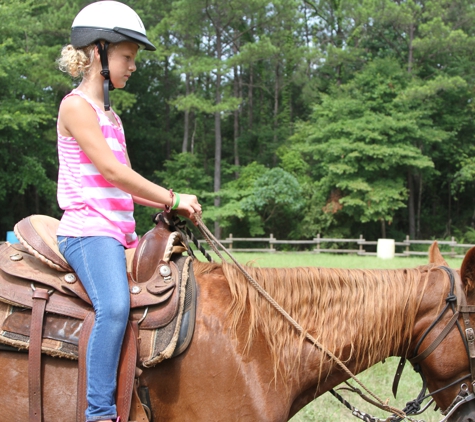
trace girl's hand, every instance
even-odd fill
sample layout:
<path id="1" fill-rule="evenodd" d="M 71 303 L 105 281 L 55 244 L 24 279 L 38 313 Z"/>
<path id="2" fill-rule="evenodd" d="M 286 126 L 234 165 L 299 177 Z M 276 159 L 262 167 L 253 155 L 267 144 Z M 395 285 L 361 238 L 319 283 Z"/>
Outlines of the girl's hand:
<path id="1" fill-rule="evenodd" d="M 179 205 L 177 209 L 178 214 L 183 216 L 191 220 L 196 226 L 197 222 L 195 219 L 196 215 L 200 217 L 202 213 L 202 209 L 201 205 L 198 201 L 197 197 L 194 195 L 184 194 L 180 194 L 180 201 Z"/>

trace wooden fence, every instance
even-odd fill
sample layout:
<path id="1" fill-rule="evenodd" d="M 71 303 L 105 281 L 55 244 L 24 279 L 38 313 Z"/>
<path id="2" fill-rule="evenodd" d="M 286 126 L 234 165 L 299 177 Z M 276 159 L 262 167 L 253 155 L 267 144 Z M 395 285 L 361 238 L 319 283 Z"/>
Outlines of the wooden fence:
<path id="1" fill-rule="evenodd" d="M 272 253 L 288 251 L 288 248 L 280 248 L 276 245 L 283 245 L 304 246 L 306 249 L 298 248 L 300 252 L 323 253 L 334 253 L 355 254 L 363 256 L 377 256 L 376 249 L 378 242 L 365 240 L 362 235 L 356 239 L 334 238 L 322 238 L 319 233 L 316 238 L 304 240 L 284 240 L 276 239 L 271 233 L 269 237 L 243 238 L 235 238 L 231 233 L 227 238 L 219 241 L 231 252 L 257 252 Z M 395 241 L 396 251 L 394 255 L 403 257 L 416 256 L 427 256 L 429 247 L 436 240 L 411 240 L 407 235 L 405 240 L 399 242 Z M 452 258 L 463 258 L 465 254 L 470 248 L 475 247 L 475 244 L 460 244 L 451 236 L 451 240 L 437 240 L 442 255 L 446 255 Z M 258 243 L 266 246 L 253 248 L 245 247 L 235 247 L 240 243 Z M 206 240 L 200 238 L 199 243 L 206 247 Z M 368 246 L 376 251 L 367 251 L 364 246 Z M 418 250 L 411 250 L 411 246 L 416 246 Z M 343 249 L 342 245 L 348 245 L 349 247 Z M 5 241 L 0 241 L 1 245 Z"/>
<path id="2" fill-rule="evenodd" d="M 235 252 L 258 252 L 275 253 L 283 250 L 277 245 L 306 245 L 305 252 L 320 253 L 336 253 L 355 254 L 363 256 L 376 256 L 378 252 L 368 251 L 364 248 L 368 246 L 372 249 L 376 250 L 378 242 L 365 240 L 362 235 L 356 239 L 328 238 L 322 238 L 319 233 L 316 238 L 305 240 L 284 240 L 276 239 L 272 234 L 268 237 L 246 238 L 235 238 L 231 233 L 227 238 L 219 241 L 230 251 Z M 428 249 L 435 240 L 411 240 L 408 235 L 404 241 L 395 241 L 396 250 L 395 255 L 404 257 L 413 256 L 428 256 Z M 475 246 L 472 244 L 459 244 L 453 236 L 450 240 L 437 240 L 442 254 L 454 258 L 463 258 L 468 249 Z M 238 243 L 258 243 L 266 246 L 253 248 L 245 247 L 238 247 Z M 200 244 L 206 244 L 206 240 L 199 240 Z M 410 250 L 415 246 L 417 250 Z M 349 245 L 345 249 L 343 245 Z"/>

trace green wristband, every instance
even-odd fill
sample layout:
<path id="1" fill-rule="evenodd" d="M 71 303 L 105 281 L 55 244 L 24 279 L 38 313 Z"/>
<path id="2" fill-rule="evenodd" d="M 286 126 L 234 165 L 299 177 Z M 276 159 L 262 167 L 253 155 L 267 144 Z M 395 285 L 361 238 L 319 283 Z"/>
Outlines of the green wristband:
<path id="1" fill-rule="evenodd" d="M 173 210 L 177 209 L 180 203 L 180 195 L 177 193 L 175 193 L 175 202 L 172 208 L 172 210 Z"/>

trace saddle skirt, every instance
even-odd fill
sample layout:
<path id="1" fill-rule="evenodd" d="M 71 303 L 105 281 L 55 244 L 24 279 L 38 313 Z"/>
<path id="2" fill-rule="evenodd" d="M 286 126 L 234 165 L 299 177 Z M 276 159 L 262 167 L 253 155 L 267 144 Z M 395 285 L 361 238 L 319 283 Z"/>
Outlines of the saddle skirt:
<path id="1" fill-rule="evenodd" d="M 92 310 L 91 302 L 80 281 L 57 249 L 55 232 L 59 221 L 47 216 L 31 216 L 18 223 L 13 230 L 22 244 L 11 244 L 7 242 L 0 246 L 0 343 L 22 349 L 28 349 L 33 301 L 33 292 L 37 287 L 48 289 L 49 298 L 46 303 L 46 312 L 43 327 L 42 352 L 50 355 L 78 359 L 79 336 L 85 318 Z M 127 251 L 127 269 L 131 303 L 130 320 L 139 324 L 139 339 L 138 362 L 145 367 L 153 366 L 165 359 L 176 356 L 185 350 L 191 340 L 194 328 L 196 296 L 196 287 L 192 267 L 192 257 L 181 255 L 185 248 L 180 232 L 170 230 L 164 218 L 159 218 L 156 226 L 142 237 L 137 249 Z"/>

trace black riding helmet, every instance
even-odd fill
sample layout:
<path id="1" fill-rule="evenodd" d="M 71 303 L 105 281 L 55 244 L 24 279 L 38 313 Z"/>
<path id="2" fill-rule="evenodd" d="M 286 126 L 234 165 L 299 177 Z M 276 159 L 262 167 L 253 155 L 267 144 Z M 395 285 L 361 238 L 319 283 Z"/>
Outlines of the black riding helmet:
<path id="1" fill-rule="evenodd" d="M 117 43 L 125 41 L 135 42 L 142 48 L 146 50 L 155 51 L 155 47 L 148 39 L 146 35 L 146 31 L 142 21 L 135 11 L 125 4 L 116 1 L 108 0 L 93 3 L 82 9 L 74 19 L 71 30 L 71 44 L 76 48 L 83 48 L 93 43 L 97 45 L 100 56 L 102 67 L 101 74 L 104 78 L 104 107 L 106 111 L 110 109 L 109 90 L 113 90 L 114 86 L 110 80 L 110 75 L 108 67 L 108 59 L 107 52 L 109 43 Z"/>

